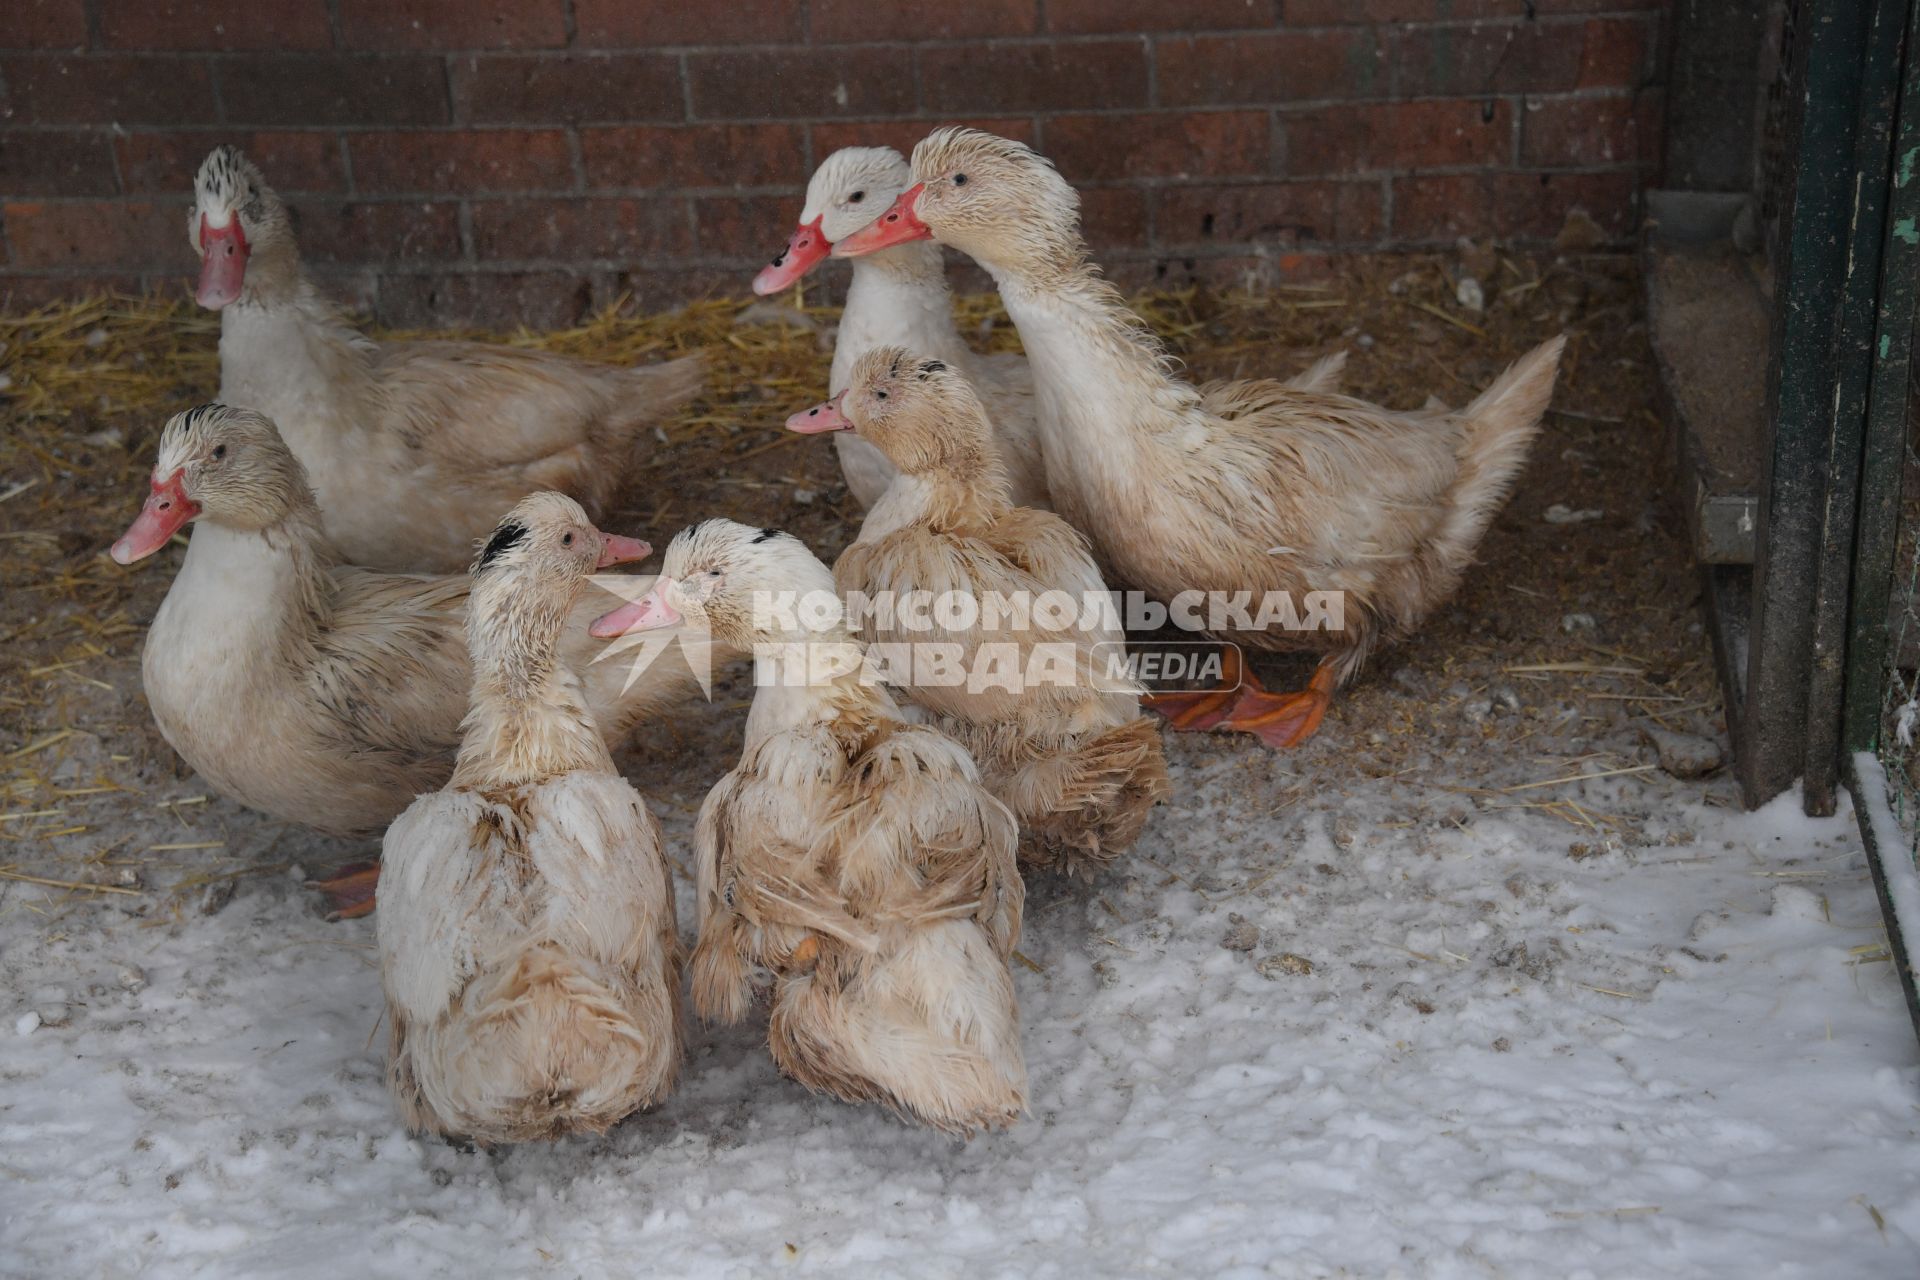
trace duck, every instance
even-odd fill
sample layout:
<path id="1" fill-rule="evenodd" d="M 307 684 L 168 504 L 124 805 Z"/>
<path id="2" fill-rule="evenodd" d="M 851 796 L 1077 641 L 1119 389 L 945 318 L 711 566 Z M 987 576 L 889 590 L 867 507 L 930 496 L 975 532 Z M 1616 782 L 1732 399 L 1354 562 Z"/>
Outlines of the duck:
<path id="1" fill-rule="evenodd" d="M 681 968 L 673 889 L 659 826 L 638 792 L 617 772 L 577 674 L 562 658 L 564 638 L 601 558 L 604 539 L 575 500 L 549 491 L 524 498 L 502 519 L 473 562 L 465 628 L 473 682 L 455 767 L 446 787 L 416 798 L 385 832 L 377 943 L 390 1029 L 387 1078 L 408 1128 L 490 1145 L 602 1132 L 635 1111 L 661 1102 L 674 1085 L 682 1055 Z"/>
<path id="2" fill-rule="evenodd" d="M 834 255 L 855 257 L 930 238 L 968 255 L 991 275 L 1022 339 L 1034 375 L 1036 416 L 1053 508 L 1089 536 L 1104 565 L 1123 583 L 1167 602 L 1183 592 L 1252 593 L 1259 611 L 1246 624 L 1207 603 L 1206 630 L 1227 639 L 1220 689 L 1152 698 L 1176 729 L 1245 730 L 1279 750 L 1299 745 L 1318 729 L 1336 691 L 1354 680 L 1375 648 L 1407 637 L 1452 595 L 1522 469 L 1552 394 L 1565 337 L 1554 337 L 1525 354 L 1461 410 L 1398 412 L 1334 392 L 1251 378 L 1196 387 L 1178 376 L 1166 350 L 1091 260 L 1080 229 L 1078 194 L 1049 161 L 1022 143 L 970 128 L 945 128 L 928 135 L 913 151 L 911 186 L 867 228 L 837 242 Z M 1242 667 L 1240 647 L 1318 654 L 1314 676 L 1302 691 L 1269 692 Z"/>
<path id="3" fill-rule="evenodd" d="M 938 356 L 964 370 L 992 409 L 996 447 L 1022 505 L 1045 507 L 1047 498 L 1034 421 L 1031 375 L 1024 357 L 1010 353 L 976 355 L 958 333 L 941 249 L 931 243 L 905 245 L 856 260 L 839 326 L 829 376 L 829 396 L 844 391 L 854 364 L 869 348 L 894 340 Z M 827 156 L 811 177 L 797 227 L 785 248 L 753 279 L 752 290 L 763 298 L 791 287 L 828 256 L 834 241 L 863 227 L 910 185 L 908 160 L 891 147 L 845 147 Z M 864 511 L 873 507 L 897 474 L 885 455 L 864 441 L 846 435 L 834 441 L 848 489 Z"/>
<path id="4" fill-rule="evenodd" d="M 289 211 L 252 162 L 238 148 L 221 145 L 208 154 L 197 173 L 188 235 L 201 264 L 195 299 L 221 315 L 219 402 L 261 410 L 277 423 L 319 498 L 325 530 L 347 562 L 390 572 L 459 572 L 503 511 L 529 491 L 565 491 L 599 519 L 622 481 L 645 459 L 647 435 L 703 390 L 705 373 L 700 355 L 625 369 L 497 344 L 443 340 L 375 342 L 357 330 L 317 288 L 302 263 Z"/>
<path id="5" fill-rule="evenodd" d="M 698 935 L 690 966 L 692 1007 L 710 1023 L 737 1024 L 752 1007 L 754 968 L 773 974 L 767 1041 L 777 1067 L 807 1088 L 853 1103 L 875 1102 L 905 1118 L 958 1137 L 1008 1127 L 1025 1112 L 1027 1084 L 1009 959 L 1017 943 L 1024 901 L 1014 815 L 986 788 L 966 748 L 933 726 L 910 723 L 864 663 L 862 649 L 830 606 L 837 600 L 832 574 L 798 538 L 716 517 L 678 534 L 665 553 L 664 572 L 645 595 L 595 624 L 603 636 L 681 625 L 709 633 L 717 649 L 755 654 L 756 685 L 739 762 L 705 797 L 695 827 Z"/>
<path id="6" fill-rule="evenodd" d="M 978 674 L 998 665 L 998 681 L 962 679 L 907 683 L 904 692 L 973 753 L 991 790 L 1019 820 L 1022 869 L 1055 869 L 1088 879 L 1132 846 L 1168 785 L 1158 723 L 1140 712 L 1140 686 L 1129 674 L 1120 620 L 1101 609 L 1110 596 L 1084 536 L 1056 514 L 1015 505 L 982 403 L 962 374 L 943 360 L 897 347 L 874 347 L 854 367 L 849 386 L 833 400 L 790 419 L 787 427 L 802 433 L 853 432 L 882 451 L 900 474 L 833 567 L 841 596 L 879 604 L 861 638 L 902 651 L 908 680 L 913 682 L 912 645 L 958 644 L 960 672 Z M 916 627 L 897 603 L 917 593 L 932 601 L 954 592 L 976 603 L 945 626 L 933 611 L 930 627 Z M 1048 626 L 1035 607 L 1050 593 L 1069 601 L 1073 617 L 1063 626 Z M 996 599 L 1027 606 L 1029 620 L 988 618 L 983 603 Z M 1037 660 L 1057 656 L 1065 661 L 1043 670 Z"/>
<path id="7" fill-rule="evenodd" d="M 908 242 L 854 259 L 829 375 L 829 398 L 846 390 L 855 363 L 875 345 L 901 345 L 940 359 L 961 371 L 988 408 L 996 450 L 1008 474 L 1015 505 L 1045 510 L 1050 508 L 1035 418 L 1031 372 L 1024 356 L 1012 353 L 978 355 L 959 337 L 942 252 L 936 244 Z M 908 160 L 891 147 L 846 147 L 827 156 L 810 179 L 798 224 L 787 244 L 752 281 L 753 291 L 763 298 L 791 287 L 831 255 L 835 242 L 864 228 L 912 184 Z M 851 433 L 833 437 L 848 489 L 864 511 L 874 507 L 898 473 L 883 453 Z M 1336 387 L 1347 357 L 1342 351 L 1321 358 L 1298 376 L 1304 386 Z"/>
<path id="8" fill-rule="evenodd" d="M 328 538 L 304 469 L 265 414 L 253 409 L 209 403 L 178 413 L 163 429 L 144 507 L 109 553 L 122 566 L 153 556 L 187 525 L 192 527 L 183 561 L 145 637 L 141 674 L 149 707 L 164 738 L 217 792 L 248 807 L 337 836 L 376 836 L 419 795 L 440 789 L 453 773 L 473 676 L 465 635 L 471 588 L 469 576 L 390 574 L 344 564 Z M 559 643 L 560 660 L 583 676 L 585 701 L 604 740 L 619 743 L 636 723 L 688 695 L 697 687 L 687 662 L 667 655 L 636 672 L 627 664 L 594 662 L 603 652 L 586 627 L 616 596 L 594 591 L 584 595 Z M 645 559 L 652 549 L 641 540 L 596 532 L 587 541 L 601 568 Z"/>

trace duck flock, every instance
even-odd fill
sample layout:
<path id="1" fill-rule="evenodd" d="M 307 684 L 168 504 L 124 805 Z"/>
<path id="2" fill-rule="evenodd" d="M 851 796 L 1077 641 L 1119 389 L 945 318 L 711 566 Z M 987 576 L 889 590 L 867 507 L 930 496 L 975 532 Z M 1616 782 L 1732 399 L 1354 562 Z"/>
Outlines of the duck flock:
<path id="1" fill-rule="evenodd" d="M 1562 338 L 1527 353 L 1466 407 L 1395 412 L 1340 394 L 1341 355 L 1292 376 L 1190 385 L 1086 254 L 1076 191 L 1031 148 L 974 129 L 940 129 L 913 151 L 849 147 L 819 166 L 789 245 L 753 282 L 762 295 L 787 288 L 828 256 L 852 258 L 853 276 L 822 403 L 787 420 L 792 431 L 830 435 L 866 522 L 831 570 L 794 536 L 713 516 L 675 535 L 654 579 L 603 572 L 651 556 L 649 544 L 595 527 L 653 433 L 704 388 L 700 356 L 627 370 L 478 342 L 374 342 L 352 328 L 303 271 L 288 211 L 249 159 L 222 146 L 201 165 L 188 233 L 202 260 L 197 299 L 221 312 L 221 397 L 165 424 L 144 508 L 111 553 L 130 565 L 197 525 L 143 650 L 144 690 L 164 737 L 213 787 L 242 804 L 335 834 L 384 835 L 382 863 L 326 885 L 344 915 L 373 909 L 391 1030 L 387 1077 L 409 1127 L 493 1144 L 600 1131 L 669 1094 L 682 1063 L 683 979 L 699 1017 L 736 1023 L 764 1004 L 773 1059 L 800 1084 L 961 1136 L 1014 1124 L 1028 1104 L 1010 962 L 1021 928 L 1024 874 L 1097 875 L 1130 847 L 1169 786 L 1161 730 L 1240 732 L 1280 750 L 1306 740 L 1375 646 L 1406 636 L 1451 594 L 1522 467 L 1556 380 Z M 739 764 L 712 787 L 696 822 L 698 942 L 685 956 L 661 829 L 610 754 L 637 724 L 696 698 L 712 661 L 753 656 L 756 687 Z M 1222 644 L 1215 689 L 1145 696 L 1110 585 Z M 978 356 L 958 337 L 939 246 L 966 253 L 993 277 L 1026 355 Z M 1320 655 L 1305 690 L 1266 691 L 1238 661 L 1243 647 Z"/>

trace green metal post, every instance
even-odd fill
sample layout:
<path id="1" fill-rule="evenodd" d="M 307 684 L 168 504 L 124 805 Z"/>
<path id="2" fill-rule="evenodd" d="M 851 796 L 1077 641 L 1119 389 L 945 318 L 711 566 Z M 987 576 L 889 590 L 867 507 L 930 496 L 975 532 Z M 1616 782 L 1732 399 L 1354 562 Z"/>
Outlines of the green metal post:
<path id="1" fill-rule="evenodd" d="M 1843 742 L 1848 752 L 1872 750 L 1878 741 L 1888 658 L 1887 622 L 1899 531 L 1899 505 L 1905 462 L 1910 354 L 1914 339 L 1916 282 L 1920 275 L 1920 4 L 1914 4 L 1908 18 L 1904 66 L 1892 154 L 1891 184 L 1881 257 L 1881 279 L 1872 352 L 1873 370 L 1867 405 L 1851 599 Z"/>
<path id="2" fill-rule="evenodd" d="M 1831 403 L 1826 422 L 1825 493 L 1820 514 L 1817 587 L 1813 614 L 1807 690 L 1803 804 L 1809 814 L 1825 816 L 1836 811 L 1848 619 L 1847 609 L 1853 560 L 1866 408 L 1873 369 L 1873 343 L 1887 200 L 1891 177 L 1889 150 L 1899 96 L 1902 47 L 1908 0 L 1874 0 L 1860 70 L 1860 106 L 1855 135 L 1850 222 L 1846 233 L 1847 255 L 1839 308 L 1834 322 Z"/>

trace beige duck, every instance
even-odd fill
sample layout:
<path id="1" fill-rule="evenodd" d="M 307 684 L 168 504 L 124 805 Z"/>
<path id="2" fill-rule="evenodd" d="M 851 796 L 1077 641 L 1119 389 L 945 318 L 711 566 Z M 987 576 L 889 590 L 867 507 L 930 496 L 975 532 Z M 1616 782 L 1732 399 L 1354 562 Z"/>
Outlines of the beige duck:
<path id="1" fill-rule="evenodd" d="M 914 185 L 867 229 L 839 242 L 834 253 L 853 257 L 929 236 L 969 254 L 993 275 L 1031 361 L 1043 455 L 1054 508 L 1086 533 L 1114 577 L 1166 601 L 1182 591 L 1251 593 L 1262 607 L 1246 628 L 1213 626 L 1217 634 L 1260 649 L 1317 651 L 1324 655 L 1308 689 L 1296 694 L 1268 694 L 1258 688 L 1154 700 L 1181 728 L 1221 727 L 1253 731 L 1275 746 L 1293 746 L 1316 730 L 1335 690 L 1353 678 L 1375 646 L 1406 636 L 1451 594 L 1522 467 L 1553 387 L 1564 339 L 1550 340 L 1523 357 L 1462 411 L 1399 413 L 1344 396 L 1258 379 L 1194 387 L 1174 376 L 1167 353 L 1090 261 L 1079 228 L 1079 197 L 1046 160 L 1022 144 L 970 129 L 942 129 L 921 142 L 913 156 Z"/>
<path id="2" fill-rule="evenodd" d="M 178 414 L 164 428 L 145 508 L 111 552 L 124 565 L 153 554 L 190 521 L 195 526 L 180 568 L 148 632 L 141 665 L 147 699 L 163 736 L 217 791 L 252 808 L 339 835 L 379 832 L 419 794 L 439 789 L 452 773 L 472 676 L 464 635 L 469 577 L 393 575 L 343 565 L 326 537 L 302 468 L 264 415 L 249 409 L 209 404 Z M 585 701 L 605 739 L 617 743 L 641 717 L 695 690 L 689 667 L 678 654 L 652 664 L 628 688 L 626 663 L 591 663 L 602 651 L 585 627 L 615 596 L 589 590 L 574 606 L 573 622 L 559 642 L 560 661 L 583 674 Z M 597 534 L 596 553 L 602 566 L 644 558 L 651 549 L 636 540 Z"/>
<path id="3" fill-rule="evenodd" d="M 720 648 L 755 651 L 757 684 L 739 765 L 716 785 L 701 808 L 696 831 L 700 937 L 693 959 L 692 1002 L 702 1017 L 732 1023 L 746 1016 L 750 1000 L 749 967 L 762 965 L 774 974 L 769 1046 L 780 1069 L 806 1086 L 852 1102 L 875 1101 L 942 1131 L 961 1135 L 1010 1125 L 1025 1108 L 1026 1080 L 1008 959 L 1017 940 L 1024 894 L 1015 863 L 1015 822 L 983 785 L 966 749 L 933 728 L 905 723 L 882 686 L 863 678 L 859 647 L 837 619 L 811 630 L 783 615 L 778 599 L 833 600 L 832 575 L 800 542 L 784 534 L 711 519 L 678 535 L 666 554 L 665 571 L 646 598 L 609 616 L 603 632 L 681 624 L 708 631 Z"/>
<path id="4" fill-rule="evenodd" d="M 904 245 L 856 260 L 840 322 L 829 379 L 829 395 L 845 390 L 854 364 L 867 350 L 884 343 L 900 343 L 961 368 L 990 407 L 996 447 L 1018 502 L 1027 506 L 1046 506 L 1045 480 L 1034 423 L 1031 376 L 1024 357 L 1007 353 L 976 355 L 960 337 L 954 319 L 942 252 L 934 243 Z M 810 179 L 798 226 L 785 249 L 753 280 L 753 291 L 763 296 L 787 289 L 828 256 L 834 242 L 864 227 L 911 184 L 907 160 L 891 147 L 848 147 L 827 156 Z M 858 438 L 840 435 L 834 442 L 849 489 L 863 508 L 872 509 L 897 473 L 883 453 Z"/>
<path id="5" fill-rule="evenodd" d="M 885 648 L 930 644 L 957 644 L 963 672 L 1010 666 L 1019 684 L 960 681 L 911 684 L 904 691 L 972 752 L 992 790 L 1020 820 L 1022 863 L 1089 874 L 1131 847 L 1168 784 L 1158 725 L 1140 714 L 1139 689 L 1125 669 L 1125 638 L 1116 620 L 1094 611 L 1108 593 L 1083 536 L 1056 515 L 1013 505 L 982 404 L 957 369 L 898 347 L 878 347 L 863 355 L 837 399 L 788 421 L 795 431 L 854 431 L 883 452 L 900 473 L 833 569 L 840 593 L 878 602 L 959 595 L 977 604 L 944 627 L 933 613 L 921 629 L 897 607 L 880 609 L 861 635 Z M 1051 628 L 1033 607 L 1054 592 L 1070 603 L 1073 621 Z M 1029 616 L 988 617 L 984 605 L 995 598 L 1027 606 Z M 1066 661 L 1049 667 L 1039 660 L 1055 656 Z"/>
<path id="6" fill-rule="evenodd" d="M 958 368 L 987 408 L 995 448 L 1008 474 L 1012 500 L 1017 507 L 1049 507 L 1032 396 L 1032 376 L 1025 357 L 1009 353 L 976 355 L 957 332 L 941 249 L 932 243 L 908 242 L 855 259 L 830 371 L 829 396 L 845 391 L 857 360 L 876 345 L 900 345 Z M 884 147 L 848 147 L 829 155 L 810 180 L 802 213 L 789 243 L 753 281 L 754 292 L 763 296 L 785 290 L 831 254 L 835 242 L 866 227 L 912 183 L 910 166 L 897 150 Z M 863 507 L 871 510 L 897 473 L 883 453 L 852 434 L 841 434 L 833 438 L 849 488 Z M 1344 352 L 1325 357 L 1297 378 L 1301 385 L 1335 390 L 1346 358 Z"/>
<path id="7" fill-rule="evenodd" d="M 377 941 L 391 1027 L 388 1079 L 409 1128 L 492 1143 L 549 1139 L 576 1132 L 601 1132 L 636 1109 L 659 1102 L 673 1085 L 681 1055 L 680 960 L 672 887 L 658 826 L 637 792 L 619 776 L 590 711 L 580 679 L 561 659 L 562 641 L 597 566 L 603 539 L 577 503 L 560 494 L 536 494 L 510 511 L 474 562 L 466 631 L 473 672 L 472 696 L 454 774 L 446 789 L 421 796 L 387 829 Z"/>
<path id="8" fill-rule="evenodd" d="M 442 341 L 375 342 L 362 335 L 323 297 L 303 268 L 288 211 L 251 162 L 235 148 L 223 145 L 209 154 L 197 174 L 189 237 L 202 262 L 197 293 L 200 304 L 221 311 L 221 402 L 258 409 L 274 420 L 309 474 L 330 539 L 349 562 L 390 571 L 458 571 L 503 511 L 528 492 L 550 489 L 572 494 L 596 517 L 645 451 L 642 434 L 700 393 L 705 376 L 699 356 L 626 370 L 498 344 Z"/>

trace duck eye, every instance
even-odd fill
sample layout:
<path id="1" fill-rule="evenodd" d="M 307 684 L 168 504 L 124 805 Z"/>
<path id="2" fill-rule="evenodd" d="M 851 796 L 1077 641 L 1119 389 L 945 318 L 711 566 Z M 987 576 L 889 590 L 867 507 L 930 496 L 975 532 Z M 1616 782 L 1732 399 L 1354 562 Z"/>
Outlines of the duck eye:
<path id="1" fill-rule="evenodd" d="M 882 400 L 888 399 L 889 393 L 884 390 L 877 390 L 875 393 L 876 398 Z"/>
<path id="2" fill-rule="evenodd" d="M 717 568 L 708 570 L 708 576 L 714 578 L 718 578 L 722 576 L 722 571 Z"/>
<path id="3" fill-rule="evenodd" d="M 570 532 L 562 536 L 562 546 L 571 547 L 574 542 L 574 535 Z"/>
<path id="4" fill-rule="evenodd" d="M 968 176 L 964 173 L 958 173 L 953 176 L 953 183 L 956 187 L 966 185 L 968 181 Z"/>
<path id="5" fill-rule="evenodd" d="M 864 197 L 864 191 L 854 191 L 849 198 L 849 203 L 857 204 L 863 201 Z"/>
<path id="6" fill-rule="evenodd" d="M 223 459 L 226 455 L 228 447 L 224 444 L 220 444 L 215 446 L 210 456 L 217 461 Z"/>

